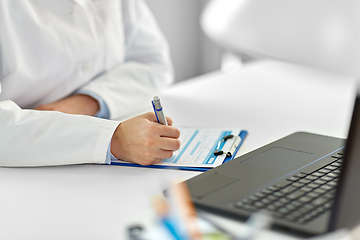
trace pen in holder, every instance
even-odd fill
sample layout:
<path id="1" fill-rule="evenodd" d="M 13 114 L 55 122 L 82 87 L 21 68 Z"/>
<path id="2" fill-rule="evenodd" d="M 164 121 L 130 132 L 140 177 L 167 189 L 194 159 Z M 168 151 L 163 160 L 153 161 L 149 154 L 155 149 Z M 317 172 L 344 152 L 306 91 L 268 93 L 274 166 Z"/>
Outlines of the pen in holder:
<path id="1" fill-rule="evenodd" d="M 226 157 L 231 157 L 234 153 L 238 146 L 241 140 L 241 138 L 240 136 L 230 135 L 226 135 L 219 141 L 215 150 L 214 151 L 214 155 L 217 156 L 221 155 L 226 154 Z M 229 139 L 234 139 L 234 141 L 229 150 L 227 151 L 220 150 L 220 147 L 222 143 L 227 141 Z"/>

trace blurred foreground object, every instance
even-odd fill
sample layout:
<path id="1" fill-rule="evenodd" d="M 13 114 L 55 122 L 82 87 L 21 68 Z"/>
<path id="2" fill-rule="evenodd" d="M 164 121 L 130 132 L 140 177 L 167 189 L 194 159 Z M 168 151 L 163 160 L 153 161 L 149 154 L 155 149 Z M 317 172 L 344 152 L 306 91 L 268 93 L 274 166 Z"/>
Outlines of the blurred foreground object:
<path id="1" fill-rule="evenodd" d="M 194 204 L 191 200 L 187 185 L 183 182 L 176 181 L 171 184 L 171 188 L 169 190 L 169 198 L 167 199 L 161 196 L 155 196 L 153 199 L 153 206 L 157 216 L 157 222 L 160 223 L 160 227 L 154 227 L 146 234 L 140 240 L 166 239 L 167 240 L 231 240 L 232 238 L 223 233 L 217 231 L 217 229 L 210 225 L 210 223 L 202 221 L 198 217 Z"/>
<path id="2" fill-rule="evenodd" d="M 238 0 L 212 0 L 205 9 L 201 20 L 202 28 L 207 35 L 222 47 L 234 53 L 245 53 L 253 56 L 264 57 L 297 63 L 352 75 L 360 77 L 360 1 L 356 0 Z"/>

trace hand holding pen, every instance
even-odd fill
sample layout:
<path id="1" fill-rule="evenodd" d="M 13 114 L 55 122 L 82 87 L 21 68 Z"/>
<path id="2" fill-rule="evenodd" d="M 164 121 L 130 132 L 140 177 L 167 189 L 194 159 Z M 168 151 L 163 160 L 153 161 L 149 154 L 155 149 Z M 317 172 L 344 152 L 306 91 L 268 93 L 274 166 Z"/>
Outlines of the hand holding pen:
<path id="1" fill-rule="evenodd" d="M 180 148 L 180 131 L 176 128 L 172 126 L 173 121 L 168 117 L 164 116 L 162 108 L 160 107 L 162 114 L 164 117 L 165 121 L 169 125 L 159 124 L 161 116 L 155 114 L 150 112 L 143 114 L 127 120 L 119 124 L 113 135 L 111 143 L 111 153 L 117 158 L 124 161 L 132 162 L 144 165 L 149 165 L 158 163 L 167 158 L 171 158 L 174 152 Z"/>

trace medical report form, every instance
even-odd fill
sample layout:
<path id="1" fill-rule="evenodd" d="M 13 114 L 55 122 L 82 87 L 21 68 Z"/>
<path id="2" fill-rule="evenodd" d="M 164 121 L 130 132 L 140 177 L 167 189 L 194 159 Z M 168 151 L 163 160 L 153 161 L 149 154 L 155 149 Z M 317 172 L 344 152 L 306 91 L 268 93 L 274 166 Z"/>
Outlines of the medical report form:
<path id="1" fill-rule="evenodd" d="M 177 167 L 186 169 L 186 167 L 195 168 L 213 168 L 222 164 L 227 156 L 226 153 L 229 152 L 237 138 L 240 138 L 237 148 L 241 145 L 247 132 L 240 129 L 217 129 L 177 127 L 180 131 L 180 140 L 181 144 L 180 149 L 174 152 L 172 158 L 164 159 L 159 163 L 152 165 L 155 167 L 171 167 L 175 168 Z M 124 165 L 129 164 L 134 167 L 134 164 L 129 163 L 119 160 L 118 163 L 123 163 L 117 165 Z M 222 150 L 225 154 L 216 155 L 214 154 L 215 150 Z M 236 137 L 223 141 L 224 137 L 230 135 L 236 136 Z"/>

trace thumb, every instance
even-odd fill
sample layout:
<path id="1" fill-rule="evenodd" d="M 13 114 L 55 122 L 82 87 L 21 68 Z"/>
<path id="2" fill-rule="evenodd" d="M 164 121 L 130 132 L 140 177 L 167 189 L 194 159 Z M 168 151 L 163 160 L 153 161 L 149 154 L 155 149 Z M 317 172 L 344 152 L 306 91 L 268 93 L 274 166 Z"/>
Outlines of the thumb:
<path id="1" fill-rule="evenodd" d="M 154 122 L 158 122 L 156 116 L 154 112 L 149 112 L 144 114 L 145 118 L 147 118 L 149 121 Z M 172 118 L 168 117 L 166 117 L 166 120 L 169 126 L 172 126 L 173 125 L 173 121 Z"/>

